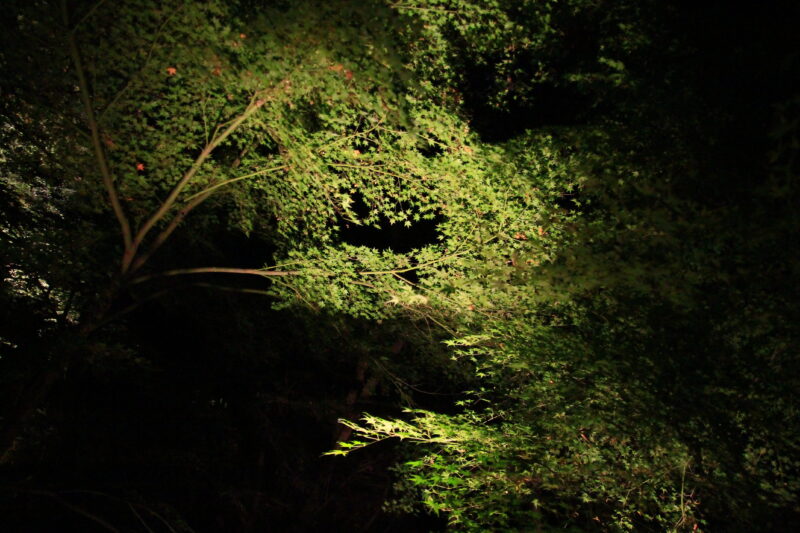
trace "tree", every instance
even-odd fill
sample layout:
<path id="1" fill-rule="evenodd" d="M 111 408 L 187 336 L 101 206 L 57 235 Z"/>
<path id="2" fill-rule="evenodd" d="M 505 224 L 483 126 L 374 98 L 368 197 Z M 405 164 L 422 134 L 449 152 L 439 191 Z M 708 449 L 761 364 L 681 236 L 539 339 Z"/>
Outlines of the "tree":
<path id="1" fill-rule="evenodd" d="M 7 387 L 20 400 L 6 420 L 4 461 L 12 462 L 30 418 L 64 370 L 87 362 L 92 353 L 114 353 L 126 317 L 141 305 L 174 290 L 176 278 L 207 287 L 226 274 L 270 280 L 269 287 L 221 286 L 270 295 L 276 309 L 303 308 L 317 316 L 427 328 L 429 339 L 447 342 L 436 354 L 457 359 L 452 368 L 471 389 L 448 413 L 412 409 L 406 417 L 365 415 L 363 423 L 344 422 L 358 437 L 331 452 L 338 455 L 393 436 L 416 442 L 413 457 L 399 467 L 399 510 L 416 500 L 430 512 L 444 512 L 455 530 L 544 530 L 569 526 L 586 530 L 692 530 L 718 523 L 750 494 L 760 503 L 732 515 L 751 528 L 775 507 L 788 513 L 797 490 L 797 440 L 793 435 L 792 377 L 772 381 L 765 372 L 792 369 L 795 328 L 773 309 L 797 310 L 773 285 L 752 284 L 743 278 L 796 227 L 796 221 L 770 227 L 768 213 L 793 186 L 791 112 L 786 110 L 773 159 L 780 168 L 761 187 L 767 240 L 737 245 L 739 206 L 717 209 L 708 195 L 691 192 L 698 175 L 717 184 L 730 168 L 709 169 L 703 162 L 708 146 L 690 138 L 698 127 L 721 139 L 701 110 L 703 85 L 674 62 L 692 44 L 661 28 L 676 16 L 668 4 L 574 1 L 310 2 L 129 2 L 27 2 L 4 23 L 2 121 L 3 237 L 11 251 L 4 263 L 4 301 L 22 313 L 1 334 L 5 363 L 17 376 L 38 375 L 26 389 Z M 208 233 L 222 227 L 262 236 L 271 246 L 271 263 L 261 268 L 182 262 L 180 240 L 209 244 Z M 422 234 L 409 248 L 387 245 L 387 231 Z M 724 310 L 732 305 L 750 307 L 759 320 L 734 318 Z M 725 103 L 711 106 L 722 121 Z M 31 46 L 13 45 L 27 35 Z"/>

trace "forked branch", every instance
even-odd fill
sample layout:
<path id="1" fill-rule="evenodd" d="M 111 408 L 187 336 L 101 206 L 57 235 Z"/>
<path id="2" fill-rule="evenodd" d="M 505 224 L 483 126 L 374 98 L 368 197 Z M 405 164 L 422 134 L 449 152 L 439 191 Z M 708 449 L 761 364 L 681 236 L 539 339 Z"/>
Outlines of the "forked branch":
<path id="1" fill-rule="evenodd" d="M 252 98 L 245 111 L 229 123 L 227 127 L 206 145 L 190 167 L 173 188 L 167 197 L 152 216 L 146 220 L 134 237 L 130 247 L 126 248 L 122 263 L 122 273 L 126 274 L 136 269 L 131 267 L 135 263 L 137 268 L 144 264 L 145 259 L 141 261 L 135 259 L 139 248 L 153 227 L 163 219 L 176 202 L 180 194 L 195 176 L 214 150 L 218 146 L 234 132 L 267 101 L 257 95 Z M 202 195 L 193 199 L 187 206 L 191 206 L 189 210 L 201 202 L 208 195 Z M 162 241 L 166 239 L 177 225 L 176 222 L 171 229 L 168 227 Z M 178 215 L 178 224 L 188 212 L 188 211 Z M 149 253 L 145 255 L 149 257 Z"/>

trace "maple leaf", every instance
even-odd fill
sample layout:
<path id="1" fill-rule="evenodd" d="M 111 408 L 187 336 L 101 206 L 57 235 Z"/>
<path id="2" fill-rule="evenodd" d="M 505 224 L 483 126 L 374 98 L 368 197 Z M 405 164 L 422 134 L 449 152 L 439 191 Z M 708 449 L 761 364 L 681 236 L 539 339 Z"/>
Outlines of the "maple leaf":
<path id="1" fill-rule="evenodd" d="M 177 72 L 177 71 L 176 67 L 167 67 L 166 70 L 168 76 L 174 76 Z"/>
<path id="2" fill-rule="evenodd" d="M 140 162 L 136 164 L 136 170 L 139 171 L 144 171 L 145 169 L 145 164 Z"/>

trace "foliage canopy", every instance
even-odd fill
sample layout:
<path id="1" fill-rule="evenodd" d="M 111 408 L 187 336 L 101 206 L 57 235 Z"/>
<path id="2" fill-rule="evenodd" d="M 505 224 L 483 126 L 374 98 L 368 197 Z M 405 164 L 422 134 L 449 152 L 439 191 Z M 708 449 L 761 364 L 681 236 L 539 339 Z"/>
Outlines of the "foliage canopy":
<path id="1" fill-rule="evenodd" d="M 463 392 L 454 404 L 425 409 L 403 394 L 384 413 L 342 421 L 355 434 L 328 453 L 337 456 L 395 437 L 406 442 L 390 509 L 442 514 L 453 531 L 626 531 L 767 530 L 798 513 L 800 442 L 797 436 L 798 257 L 786 243 L 796 229 L 797 96 L 777 89 L 768 96 L 779 103 L 769 144 L 748 152 L 760 161 L 743 167 L 724 150 L 714 153 L 727 128 L 752 125 L 726 111 L 746 93 L 709 104 L 706 81 L 678 61 L 698 43 L 670 32 L 679 16 L 669 3 L 532 0 L 439 0 L 388 2 L 196 2 L 127 0 L 120 2 L 17 2 L 4 21 L 0 107 L 0 229 L 8 251 L 2 265 L 7 324 L 0 332 L 0 355 L 9 377 L 5 463 L 12 464 L 40 444 L 29 430 L 32 414 L 67 368 L 118 365 L 121 352 L 136 360 L 136 345 L 124 336 L 139 307 L 173 289 L 175 279 L 191 278 L 210 288 L 224 274 L 267 279 L 269 285 L 224 287 L 269 295 L 262 305 L 307 319 L 398 331 L 432 358 L 412 364 L 376 359 L 368 363 L 385 381 L 445 371 Z M 215 265 L 217 232 L 248 235 L 269 247 L 266 265 Z M 41 373 L 31 392 L 9 386 L 14 379 Z M 184 257 L 213 258 L 188 265 Z M 776 74 L 771 88 L 787 81 Z"/>

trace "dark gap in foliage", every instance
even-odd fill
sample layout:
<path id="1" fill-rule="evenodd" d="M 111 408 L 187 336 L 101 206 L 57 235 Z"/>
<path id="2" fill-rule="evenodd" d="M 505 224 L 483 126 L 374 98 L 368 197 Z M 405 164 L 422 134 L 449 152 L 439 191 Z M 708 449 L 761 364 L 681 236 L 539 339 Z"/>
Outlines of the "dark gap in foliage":
<path id="1" fill-rule="evenodd" d="M 579 206 L 580 199 L 578 193 L 564 193 L 555 199 L 555 204 L 560 208 L 570 213 L 585 213 L 586 211 L 581 204 Z"/>
<path id="2" fill-rule="evenodd" d="M 584 123 L 590 118 L 597 115 L 602 103 L 602 96 L 583 82 L 567 81 L 568 73 L 584 73 L 596 68 L 596 58 L 600 50 L 600 34 L 592 21 L 592 12 L 569 15 L 562 21 L 564 37 L 559 48 L 543 52 L 523 49 L 516 50 L 509 56 L 502 53 L 494 53 L 481 57 L 470 57 L 469 47 L 462 43 L 462 54 L 464 110 L 471 119 L 471 125 L 484 142 L 502 142 L 515 137 L 527 130 L 550 126 L 570 126 Z M 530 16 L 523 10 L 511 9 L 511 17 L 523 23 Z M 498 65 L 509 63 L 503 70 L 511 74 L 500 74 Z"/>
<path id="3" fill-rule="evenodd" d="M 551 126 L 568 126 L 583 123 L 592 110 L 593 98 L 574 87 L 554 84 L 539 84 L 530 90 L 529 97 L 524 100 L 515 100 L 500 108 L 493 105 L 487 100 L 486 95 L 491 89 L 486 85 L 490 80 L 487 72 L 471 72 L 468 89 L 465 93 L 465 106 L 471 118 L 471 128 L 479 134 L 482 141 L 492 143 L 504 142 L 517 136 L 527 130 Z"/>
<path id="4" fill-rule="evenodd" d="M 740 10 L 731 9 L 726 2 L 715 1 L 681 5 L 680 20 L 675 22 L 688 43 L 696 52 L 681 58 L 683 71 L 693 91 L 697 114 L 701 127 L 691 142 L 699 153 L 700 173 L 707 178 L 686 183 L 679 192 L 686 196 L 693 196 L 715 207 L 721 207 L 752 202 L 754 198 L 752 191 L 765 174 L 766 153 L 772 144 L 769 135 L 776 105 L 795 95 L 800 89 L 795 21 L 800 14 L 800 5 L 795 2 L 776 2 L 770 9 L 750 9 L 746 15 Z"/>
<path id="5" fill-rule="evenodd" d="M 220 257 L 233 264 L 239 265 L 243 268 L 259 268 L 267 264 L 272 262 L 275 247 L 272 242 L 254 234 L 247 236 L 239 232 L 227 231 L 215 241 Z"/>
<path id="6" fill-rule="evenodd" d="M 298 117 L 298 120 L 309 133 L 315 133 L 324 129 L 323 120 L 320 118 L 318 108 L 309 100 L 305 100 L 300 104 L 299 108 L 292 110 L 293 114 Z"/>
<path id="7" fill-rule="evenodd" d="M 390 250 L 397 253 L 407 253 L 411 251 L 437 242 L 437 225 L 442 222 L 442 217 L 438 216 L 432 219 L 423 219 L 413 222 L 409 228 L 400 223 L 391 223 L 385 216 L 381 216 L 378 222 L 379 227 L 355 224 L 344 220 L 339 221 L 339 232 L 342 242 L 355 246 L 364 246 L 381 250 Z M 369 213 L 369 209 L 361 196 L 356 195 L 354 205 L 354 209 L 359 218 L 365 218 Z"/>
<path id="8" fill-rule="evenodd" d="M 238 159 L 243 149 L 241 147 L 231 144 L 224 144 L 217 147 L 214 151 L 214 159 L 221 162 L 226 166 L 233 166 Z"/>
<path id="9" fill-rule="evenodd" d="M 443 154 L 444 152 L 442 146 L 435 144 L 429 144 L 418 149 L 421 155 L 427 158 L 433 158 Z"/>
<path id="10" fill-rule="evenodd" d="M 253 149 L 254 154 L 260 157 L 267 157 L 278 154 L 279 152 L 277 145 L 273 142 L 268 139 L 261 142 L 256 143 Z"/>
<path id="11" fill-rule="evenodd" d="M 405 253 L 437 243 L 437 226 L 444 219 L 440 216 L 412 222 L 411 226 L 406 226 L 401 223 L 392 223 L 385 216 L 381 216 L 377 223 L 379 227 L 358 224 L 340 219 L 339 224 L 339 234 L 342 242 L 355 246 L 363 246 L 383 251 L 391 251 L 397 253 Z M 361 195 L 355 195 L 354 209 L 359 218 L 367 217 L 370 211 Z M 417 283 L 419 279 L 415 270 L 400 274 L 407 280 L 413 283 Z"/>

